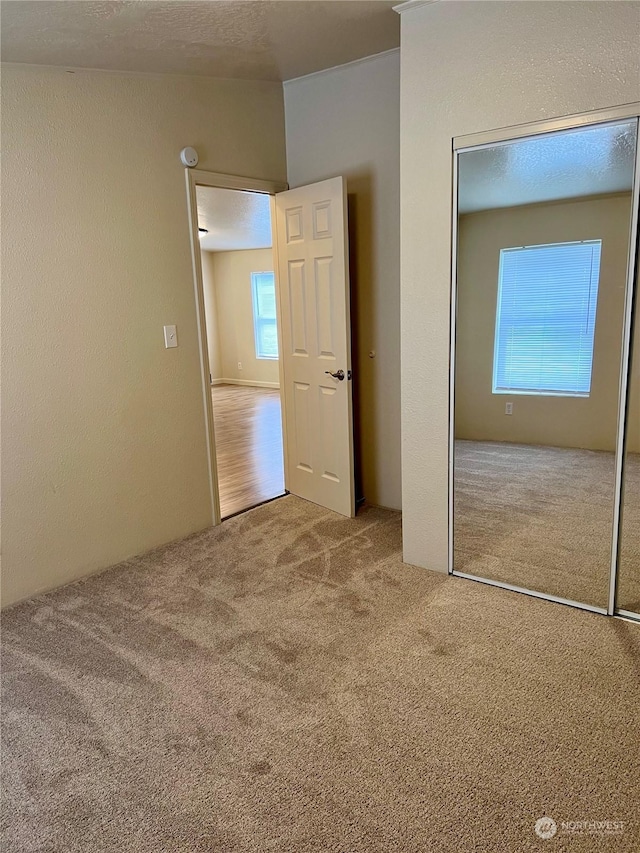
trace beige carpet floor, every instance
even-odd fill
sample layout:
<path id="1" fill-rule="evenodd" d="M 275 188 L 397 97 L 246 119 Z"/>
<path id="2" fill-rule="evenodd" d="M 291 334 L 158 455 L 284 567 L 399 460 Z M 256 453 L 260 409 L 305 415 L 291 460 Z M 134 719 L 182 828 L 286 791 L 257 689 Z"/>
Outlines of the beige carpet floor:
<path id="1" fill-rule="evenodd" d="M 640 851 L 640 626 L 401 564 L 401 516 L 388 510 L 366 509 L 353 521 L 288 496 L 199 534 L 7 611 L 3 619 L 3 853 L 280 853 L 527 853 L 531 851 Z M 622 834 L 570 833 L 564 822 L 622 820 Z M 554 840 L 542 841 L 534 834 L 534 822 L 545 814 L 558 822 Z"/>
<path id="2" fill-rule="evenodd" d="M 491 442 L 456 441 L 455 470 L 454 567 L 463 572 L 605 608 L 608 602 L 613 514 L 614 476 L 614 453 Z M 640 455 L 629 454 L 625 478 L 627 482 L 620 566 L 619 607 L 640 612 Z"/>

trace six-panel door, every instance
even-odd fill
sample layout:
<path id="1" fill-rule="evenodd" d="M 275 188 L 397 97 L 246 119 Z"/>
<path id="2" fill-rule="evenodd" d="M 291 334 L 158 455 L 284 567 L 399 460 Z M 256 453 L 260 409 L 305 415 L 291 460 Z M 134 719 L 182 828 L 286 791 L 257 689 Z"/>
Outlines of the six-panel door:
<path id="1" fill-rule="evenodd" d="M 281 323 L 281 353 L 284 382 L 282 393 L 286 425 L 286 485 L 290 492 L 347 516 L 354 516 L 353 435 L 346 190 L 343 178 L 339 177 L 276 195 L 276 224 Z M 331 376 L 343 371 L 344 379 Z"/>

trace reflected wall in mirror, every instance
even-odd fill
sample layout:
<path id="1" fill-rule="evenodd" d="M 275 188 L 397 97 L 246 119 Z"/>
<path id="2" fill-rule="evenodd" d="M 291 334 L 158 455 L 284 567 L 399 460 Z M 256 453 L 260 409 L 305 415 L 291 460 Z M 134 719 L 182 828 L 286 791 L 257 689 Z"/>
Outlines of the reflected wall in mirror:
<path id="1" fill-rule="evenodd" d="M 636 273 L 634 329 L 631 338 L 631 347 L 627 423 L 627 445 L 624 466 L 624 486 L 622 498 L 622 513 L 617 595 L 617 609 L 640 615 L 640 310 L 637 279 Z"/>
<path id="2" fill-rule="evenodd" d="M 606 609 L 609 589 L 614 508 L 616 435 L 637 122 L 630 120 L 565 131 L 459 152 L 454 410 L 454 571 Z"/>

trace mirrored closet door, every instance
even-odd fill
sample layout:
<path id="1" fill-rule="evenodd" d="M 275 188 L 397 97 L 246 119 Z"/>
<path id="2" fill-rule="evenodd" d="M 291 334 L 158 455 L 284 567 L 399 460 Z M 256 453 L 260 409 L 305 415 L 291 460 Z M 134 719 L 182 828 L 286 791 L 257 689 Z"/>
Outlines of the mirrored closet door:
<path id="1" fill-rule="evenodd" d="M 452 572 L 607 612 L 617 545 L 617 505 L 621 475 L 616 452 L 621 440 L 620 408 L 622 368 L 629 342 L 631 234 L 635 248 L 634 183 L 638 129 L 638 118 L 627 118 L 488 144 L 458 147 L 457 154 L 457 210 L 455 222 L 454 329 L 452 359 Z M 629 390 L 625 493 L 620 562 L 625 571 L 618 586 L 619 607 L 640 612 L 640 378 L 637 345 Z"/>

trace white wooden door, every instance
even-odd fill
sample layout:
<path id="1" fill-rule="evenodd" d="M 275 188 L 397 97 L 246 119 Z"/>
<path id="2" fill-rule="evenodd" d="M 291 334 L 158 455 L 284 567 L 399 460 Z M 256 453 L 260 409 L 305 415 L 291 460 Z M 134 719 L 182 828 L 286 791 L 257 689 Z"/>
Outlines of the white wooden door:
<path id="1" fill-rule="evenodd" d="M 285 426 L 285 485 L 291 493 L 347 516 L 355 515 L 351 367 L 346 183 L 342 176 L 275 195 L 280 322 L 281 386 Z"/>

